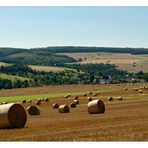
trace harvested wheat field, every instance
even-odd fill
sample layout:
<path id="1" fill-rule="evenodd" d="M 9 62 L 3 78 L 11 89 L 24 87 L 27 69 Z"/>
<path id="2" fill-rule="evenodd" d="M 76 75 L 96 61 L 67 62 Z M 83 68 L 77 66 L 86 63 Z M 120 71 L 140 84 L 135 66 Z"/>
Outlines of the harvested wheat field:
<path id="1" fill-rule="evenodd" d="M 62 92 L 66 92 L 67 94 L 71 94 L 78 91 L 86 90 L 86 96 L 82 96 L 84 92 L 79 92 L 78 96 L 79 104 L 77 104 L 75 108 L 71 108 L 70 105 L 73 101 L 74 95 L 72 95 L 67 98 L 63 96 L 50 98 L 48 102 L 44 101 L 44 99 L 41 100 L 41 105 L 36 105 L 36 101 L 38 98 L 35 99 L 31 102 L 21 103 L 25 109 L 27 114 L 27 120 L 26 124 L 24 128 L 8 129 L 0 129 L 0 141 L 148 141 L 148 90 L 143 88 L 148 86 L 148 83 L 143 83 L 132 85 L 133 84 L 96 85 L 64 86 L 57 86 L 37 88 L 33 88 L 31 94 L 31 88 L 23 89 L 17 89 L 12 91 L 13 96 L 20 94 L 20 96 L 25 94 L 30 95 L 41 92 L 41 94 L 49 92 L 56 93 L 61 93 L 61 89 L 62 87 Z M 97 114 L 89 114 L 87 106 L 88 102 L 88 97 L 92 97 L 93 100 L 100 99 L 104 102 L 105 106 L 105 112 Z M 40 115 L 29 115 L 27 111 L 27 107 L 34 105 L 40 107 Z M 53 108 L 52 105 L 56 103 L 59 105 L 69 105 L 70 112 L 60 113 L 58 108 Z M 0 97 L 6 96 L 10 96 L 9 90 L 0 90 Z M 133 89 L 142 87 L 143 93 L 138 92 Z M 109 96 L 113 97 L 113 101 L 108 101 Z M 94 96 L 93 93 L 97 92 L 101 92 L 96 96 Z M 119 100 L 118 97 L 122 97 L 122 100 Z M 125 91 L 125 87 L 129 89 Z M 92 94 L 88 94 L 91 90 Z M 29 96 L 25 99 L 28 100 Z M 16 91 L 16 94 L 13 92 Z M 19 101 L 22 102 L 22 100 Z"/>

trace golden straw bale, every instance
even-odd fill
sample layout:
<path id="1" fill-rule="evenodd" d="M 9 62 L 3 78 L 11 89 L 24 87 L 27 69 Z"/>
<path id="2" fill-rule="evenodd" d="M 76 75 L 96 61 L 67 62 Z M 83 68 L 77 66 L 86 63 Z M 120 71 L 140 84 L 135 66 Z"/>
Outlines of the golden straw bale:
<path id="1" fill-rule="evenodd" d="M 49 98 L 45 98 L 44 100 L 45 102 L 49 102 Z"/>
<path id="2" fill-rule="evenodd" d="M 76 108 L 76 103 L 72 102 L 70 105 L 71 108 Z"/>
<path id="3" fill-rule="evenodd" d="M 41 105 L 41 101 L 39 100 L 37 100 L 36 103 L 36 105 Z"/>
<path id="4" fill-rule="evenodd" d="M 91 97 L 88 97 L 88 100 L 89 102 L 93 100 Z"/>
<path id="5" fill-rule="evenodd" d="M 72 101 L 76 104 L 79 104 L 79 101 L 77 100 Z"/>
<path id="6" fill-rule="evenodd" d="M 69 113 L 70 111 L 70 109 L 68 105 L 60 105 L 59 108 L 59 113 Z"/>
<path id="7" fill-rule="evenodd" d="M 83 96 L 87 96 L 86 92 L 85 94 L 84 92 Z"/>
<path id="8" fill-rule="evenodd" d="M 90 96 L 92 93 L 93 92 L 89 92 Z"/>
<path id="9" fill-rule="evenodd" d="M 1 104 L 8 104 L 8 102 L 4 102 Z"/>
<path id="10" fill-rule="evenodd" d="M 105 105 L 103 101 L 99 99 L 100 100 L 94 100 L 89 102 L 87 106 L 88 106 L 88 113 L 90 114 L 103 113 L 105 112 Z"/>
<path id="11" fill-rule="evenodd" d="M 60 106 L 56 103 L 55 102 L 52 106 L 53 109 L 58 109 L 59 107 Z"/>
<path id="12" fill-rule="evenodd" d="M 22 103 L 26 103 L 26 100 L 23 100 Z"/>
<path id="13" fill-rule="evenodd" d="M 129 88 L 124 88 L 125 91 L 129 90 L 127 89 Z"/>
<path id="14" fill-rule="evenodd" d="M 68 95 L 65 95 L 64 98 L 68 98 Z"/>
<path id="15" fill-rule="evenodd" d="M 97 93 L 94 93 L 93 96 L 97 96 Z"/>
<path id="16" fill-rule="evenodd" d="M 118 99 L 116 100 L 122 100 L 124 99 L 120 96 L 116 98 Z"/>
<path id="17" fill-rule="evenodd" d="M 30 115 L 40 115 L 40 108 L 37 106 L 29 106 L 28 108 L 27 106 L 27 110 L 29 114 Z"/>
<path id="18" fill-rule="evenodd" d="M 27 119 L 27 115 L 25 110 L 21 104 L 13 103 L 8 103 L 10 104 L 5 104 L 0 106 L 0 126 L 1 130 L 3 128 L 21 128 L 25 126 Z"/>
<path id="19" fill-rule="evenodd" d="M 80 98 L 78 96 L 74 96 L 73 99 L 74 100 L 78 100 Z"/>
<path id="20" fill-rule="evenodd" d="M 33 100 L 28 100 L 28 103 L 31 103 L 32 101 Z"/>
<path id="21" fill-rule="evenodd" d="M 139 93 L 143 93 L 143 90 L 139 90 Z"/>
<path id="22" fill-rule="evenodd" d="M 108 97 L 108 101 L 113 101 L 113 97 L 109 96 L 111 97 Z"/>
<path id="23" fill-rule="evenodd" d="M 44 101 L 44 98 L 40 98 L 41 101 Z"/>

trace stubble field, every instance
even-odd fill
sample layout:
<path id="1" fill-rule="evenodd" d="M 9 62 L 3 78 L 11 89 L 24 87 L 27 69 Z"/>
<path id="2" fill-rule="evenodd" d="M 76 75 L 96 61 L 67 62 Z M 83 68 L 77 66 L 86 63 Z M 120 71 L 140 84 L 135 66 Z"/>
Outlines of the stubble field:
<path id="1" fill-rule="evenodd" d="M 147 66 L 148 58 L 148 54 L 134 55 L 126 53 L 60 53 L 61 55 L 63 54 L 78 60 L 78 59 L 82 58 L 82 61 L 76 63 L 85 64 L 89 63 L 96 64 L 102 63 L 106 64 L 107 63 L 116 65 L 119 69 L 131 72 L 137 72 L 139 71 L 148 72 L 148 64 Z"/>
<path id="2" fill-rule="evenodd" d="M 29 95 L 38 94 L 43 94 L 48 92 L 45 97 L 49 97 L 51 93 L 59 93 L 63 92 L 70 93 L 79 92 L 79 100 L 80 104 L 75 108 L 70 108 L 70 113 L 59 113 L 57 109 L 52 109 L 52 103 L 65 104 L 70 104 L 73 100 L 73 96 L 68 98 L 60 97 L 53 97 L 49 99 L 49 102 L 42 102 L 39 106 L 41 110 L 41 115 L 37 116 L 31 116 L 27 113 L 27 122 L 24 128 L 18 129 L 0 129 L 0 141 L 148 141 L 148 90 L 143 90 L 143 93 L 138 93 L 140 92 L 134 90 L 134 88 L 139 88 L 144 86 L 148 86 L 148 83 L 138 84 L 133 85 L 129 84 L 111 85 L 72 85 L 48 87 L 32 88 L 23 89 L 17 89 L 9 91 L 10 90 L 0 90 L 0 97 L 7 97 L 11 95 L 15 96 L 27 94 L 26 100 L 29 99 Z M 104 114 L 88 114 L 87 107 L 87 97 L 90 96 L 94 99 L 102 99 L 105 104 L 106 110 Z M 83 91 L 90 91 L 95 92 L 100 91 L 97 97 L 89 94 L 85 98 L 83 95 Z M 31 105 L 35 105 L 35 100 L 31 103 L 27 103 L 22 105 L 26 108 Z M 112 101 L 108 101 L 107 96 L 111 96 L 115 99 Z M 117 98 L 118 96 L 122 96 L 123 100 L 118 102 Z M 126 86 L 128 89 L 126 92 L 124 89 Z"/>

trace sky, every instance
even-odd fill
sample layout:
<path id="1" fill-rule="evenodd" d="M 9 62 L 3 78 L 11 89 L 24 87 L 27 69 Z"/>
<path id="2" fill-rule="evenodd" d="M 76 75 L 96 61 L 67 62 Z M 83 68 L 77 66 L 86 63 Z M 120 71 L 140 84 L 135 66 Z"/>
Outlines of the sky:
<path id="1" fill-rule="evenodd" d="M 148 48 L 148 7 L 104 7 L 100 6 L 94 7 L 73 7 L 62 7 L 58 6 L 54 7 L 53 6 L 43 7 L 8 7 L 0 7 L 0 47 L 8 47 L 27 48 L 31 48 L 53 46 L 87 46 L 110 47 L 137 47 Z"/>

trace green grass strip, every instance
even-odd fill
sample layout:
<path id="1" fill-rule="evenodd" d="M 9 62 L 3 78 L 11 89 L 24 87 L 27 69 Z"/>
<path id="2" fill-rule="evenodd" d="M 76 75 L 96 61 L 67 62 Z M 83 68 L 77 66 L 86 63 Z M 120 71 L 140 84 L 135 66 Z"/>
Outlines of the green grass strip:
<path id="1" fill-rule="evenodd" d="M 0 101 L 1 103 L 4 102 L 10 102 L 8 103 L 13 102 L 19 102 L 23 100 L 24 99 L 25 99 L 29 100 L 27 99 L 34 100 L 38 98 L 44 98 L 48 97 L 52 99 L 53 98 L 59 97 L 63 97 L 68 94 L 75 95 L 82 95 L 84 93 L 89 93 L 85 91 L 86 92 L 75 92 L 69 93 L 71 92 L 57 93 L 52 93 L 54 94 L 49 93 L 36 95 L 21 96 L 4 97 L 0 97 Z"/>

